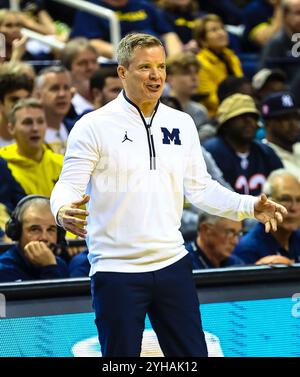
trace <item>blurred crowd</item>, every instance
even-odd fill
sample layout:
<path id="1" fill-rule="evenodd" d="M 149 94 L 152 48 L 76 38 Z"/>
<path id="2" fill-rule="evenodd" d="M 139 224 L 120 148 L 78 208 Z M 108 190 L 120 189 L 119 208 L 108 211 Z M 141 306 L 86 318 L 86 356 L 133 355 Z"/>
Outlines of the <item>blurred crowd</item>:
<path id="1" fill-rule="evenodd" d="M 89 2 L 113 10 L 119 19 L 122 37 L 132 31 L 141 31 L 158 36 L 163 41 L 167 55 L 167 82 L 161 102 L 191 115 L 196 125 L 208 171 L 212 177 L 231 190 L 256 196 L 263 192 L 288 209 L 289 213 L 276 232 L 265 233 L 262 225 L 252 221 L 242 223 L 206 214 L 194 208 L 186 200 L 183 212 L 181 230 L 195 269 L 262 264 L 290 264 L 300 262 L 300 130 L 299 126 L 300 92 L 300 0 L 90 0 Z M 0 0 L 0 273 L 0 282 L 24 280 L 89 276 L 88 252 L 84 242 L 58 228 L 51 213 L 48 199 L 61 171 L 69 133 L 77 120 L 87 113 L 98 109 L 117 97 L 122 90 L 122 84 L 117 74 L 114 47 L 110 40 L 110 28 L 107 20 L 53 1 L 32 0 L 19 0 L 20 11 L 10 10 L 9 0 Z M 29 37 L 26 29 L 48 37 L 49 43 Z"/>

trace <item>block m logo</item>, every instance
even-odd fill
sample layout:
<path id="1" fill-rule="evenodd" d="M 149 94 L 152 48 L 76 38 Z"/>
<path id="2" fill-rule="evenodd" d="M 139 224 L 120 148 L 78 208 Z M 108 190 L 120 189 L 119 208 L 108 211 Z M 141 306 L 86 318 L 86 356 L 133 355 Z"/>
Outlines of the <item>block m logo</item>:
<path id="1" fill-rule="evenodd" d="M 175 145 L 181 145 L 181 141 L 179 136 L 180 132 L 180 130 L 176 128 L 174 129 L 172 129 L 171 133 L 167 128 L 163 127 L 161 127 L 161 129 L 163 133 L 163 144 L 170 144 L 172 140 L 172 143 L 173 141 Z"/>

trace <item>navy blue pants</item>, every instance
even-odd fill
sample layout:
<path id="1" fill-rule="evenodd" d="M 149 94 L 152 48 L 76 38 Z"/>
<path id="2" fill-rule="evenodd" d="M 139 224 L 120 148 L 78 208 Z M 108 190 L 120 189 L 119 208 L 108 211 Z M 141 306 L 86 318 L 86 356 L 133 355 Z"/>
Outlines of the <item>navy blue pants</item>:
<path id="1" fill-rule="evenodd" d="M 165 356 L 178 357 L 190 357 L 207 356 L 207 349 L 202 328 L 199 306 L 196 290 L 192 275 L 192 267 L 190 255 L 186 255 L 182 259 L 168 267 L 153 272 L 139 273 L 98 272 L 92 276 L 91 281 L 93 304 L 96 316 L 95 322 L 97 326 L 102 355 L 108 357 L 134 357 L 140 355 L 146 312 L 157 336 L 161 348 Z"/>

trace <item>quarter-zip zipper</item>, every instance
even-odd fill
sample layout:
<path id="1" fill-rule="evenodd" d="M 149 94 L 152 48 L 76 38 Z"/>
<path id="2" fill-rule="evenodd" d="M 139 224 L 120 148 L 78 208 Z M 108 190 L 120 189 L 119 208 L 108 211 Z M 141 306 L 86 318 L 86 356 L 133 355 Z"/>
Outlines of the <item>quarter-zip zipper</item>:
<path id="1" fill-rule="evenodd" d="M 147 123 L 144 116 L 138 106 L 136 105 L 126 96 L 125 91 L 123 91 L 124 98 L 133 106 L 137 109 L 144 125 L 146 130 L 148 143 L 149 150 L 150 164 L 150 170 L 156 170 L 156 155 L 153 135 L 151 131 L 151 128 L 154 117 L 157 111 L 159 104 L 159 100 L 157 103 L 154 109 L 154 111 L 151 117 L 150 122 L 148 125 Z"/>

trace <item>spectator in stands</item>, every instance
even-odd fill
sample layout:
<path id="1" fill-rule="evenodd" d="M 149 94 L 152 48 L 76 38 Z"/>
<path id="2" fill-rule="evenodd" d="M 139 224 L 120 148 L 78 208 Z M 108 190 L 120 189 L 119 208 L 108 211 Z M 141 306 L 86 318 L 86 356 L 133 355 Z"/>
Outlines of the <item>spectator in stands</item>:
<path id="1" fill-rule="evenodd" d="M 217 113 L 218 125 L 218 135 L 206 141 L 203 145 L 212 155 L 217 164 L 223 173 L 224 179 L 233 187 L 236 192 L 257 195 L 261 193 L 262 186 L 270 173 L 274 170 L 283 167 L 282 163 L 273 150 L 268 146 L 254 139 L 257 128 L 257 122 L 259 114 L 253 99 L 249 96 L 237 93 L 226 98 L 220 105 Z"/>
<path id="2" fill-rule="evenodd" d="M 284 72 L 279 69 L 273 69 L 263 68 L 254 75 L 252 79 L 252 86 L 254 90 L 254 95 L 260 106 L 260 101 L 265 97 L 274 92 L 279 92 L 285 90 L 286 86 L 285 82 L 286 80 L 286 76 Z"/>
<path id="3" fill-rule="evenodd" d="M 199 217 L 197 228 L 197 234 L 196 239 L 186 245 L 186 248 L 189 252 L 192 258 L 193 264 L 193 269 L 201 269 L 225 267 L 244 264 L 242 260 L 236 256 L 232 256 L 232 253 L 242 233 L 242 223 L 237 221 L 230 220 L 225 218 L 216 216 L 203 212 Z"/>
<path id="4" fill-rule="evenodd" d="M 103 66 L 92 74 L 90 81 L 90 90 L 94 109 L 97 109 L 105 105 L 109 102 L 116 98 L 123 88 L 122 83 L 117 73 L 116 66 L 114 65 L 107 66 Z"/>
<path id="5" fill-rule="evenodd" d="M 265 142 L 273 149 L 280 158 L 285 168 L 300 180 L 300 145 L 299 138 L 300 134 L 299 121 L 299 108 L 296 108 L 295 101 L 290 92 L 280 92 L 269 95 L 262 100 L 262 108 L 261 113 L 264 120 L 266 133 L 266 138 Z"/>
<path id="6" fill-rule="evenodd" d="M 14 143 L 13 137 L 8 129 L 8 115 L 11 109 L 16 102 L 21 99 L 29 97 L 31 95 L 33 87 L 33 80 L 25 75 L 23 74 L 12 74 L 7 70 L 3 70 L 3 73 L 0 68 L 0 147 Z"/>
<path id="7" fill-rule="evenodd" d="M 199 11 L 199 7 L 196 0 L 158 0 L 157 4 L 163 11 L 164 18 L 171 24 L 174 30 L 179 37 L 183 45 L 183 49 L 186 51 L 189 50 L 194 52 L 198 52 L 198 47 L 197 43 L 193 38 L 193 29 L 195 22 L 197 18 L 205 14 Z"/>
<path id="8" fill-rule="evenodd" d="M 271 37 L 281 29 L 283 12 L 282 11 L 281 0 L 252 0 L 243 10 L 243 23 L 245 27 L 242 38 L 243 49 L 248 52 L 259 52 L 262 46 L 263 46 L 269 41 Z"/>
<path id="9" fill-rule="evenodd" d="M 197 20 L 194 29 L 194 37 L 201 48 L 197 56 L 198 59 L 201 64 L 199 72 L 199 93 L 204 97 L 202 102 L 208 110 L 210 116 L 214 116 L 216 112 L 219 102 L 218 103 L 217 90 L 219 85 L 223 80 L 232 75 L 238 77 L 243 76 L 243 73 L 240 61 L 238 57 L 233 51 L 228 48 L 228 34 L 220 17 L 213 14 L 209 14 Z"/>
<path id="10" fill-rule="evenodd" d="M 250 81 L 247 77 L 242 77 L 230 76 L 224 80 L 219 84 L 217 93 L 218 99 L 220 103 L 226 98 L 231 95 L 237 93 L 245 94 L 250 96 L 252 97 L 254 96 L 253 89 L 252 85 Z"/>
<path id="11" fill-rule="evenodd" d="M 89 85 L 91 76 L 99 67 L 97 60 L 98 53 L 90 43 L 88 39 L 82 37 L 80 38 L 74 38 L 68 42 L 62 52 L 61 59 L 63 65 L 71 72 L 72 85 L 76 91 L 72 99 L 72 105 L 75 111 L 76 117 L 88 110 L 92 110 L 93 108 L 92 98 Z"/>
<path id="12" fill-rule="evenodd" d="M 5 158 L 14 177 L 20 184 L 27 194 L 37 194 L 49 197 L 54 186 L 59 177 L 63 161 L 63 156 L 55 153 L 44 144 L 44 138 L 47 126 L 44 111 L 41 103 L 37 100 L 33 98 L 27 98 L 19 101 L 12 109 L 9 118 L 9 129 L 12 135 L 15 139 L 16 143 L 0 149 L 0 156 Z"/>
<path id="13" fill-rule="evenodd" d="M 21 30 L 21 21 L 19 12 L 12 11 L 7 9 L 0 9 L 0 33 L 4 36 L 5 40 L 5 60 L 7 61 L 11 60 L 16 61 L 20 60 L 25 57 L 26 47 L 26 38 L 22 37 Z M 1 44 L 3 41 L 1 39 Z"/>
<path id="14" fill-rule="evenodd" d="M 181 51 L 182 45 L 179 38 L 162 14 L 160 10 L 152 3 L 141 0 L 90 0 L 90 2 L 107 8 L 115 11 L 120 21 L 121 33 L 122 37 L 132 31 L 139 32 L 144 32 L 155 35 L 162 38 L 165 44 L 168 56 Z M 79 10 L 76 14 L 71 35 L 71 37 L 83 36 L 91 40 L 91 44 L 95 47 L 99 55 L 112 58 L 113 54 L 113 47 L 110 41 L 110 32 L 108 20 L 93 15 Z"/>
<path id="15" fill-rule="evenodd" d="M 0 183 L 0 203 L 4 204 L 6 208 L 10 211 L 12 211 L 20 200 L 26 195 L 25 192 L 18 182 L 14 178 L 9 168 L 8 168 L 6 160 L 0 157 L 0 178 L 1 176 Z"/>
<path id="16" fill-rule="evenodd" d="M 286 73 L 288 83 L 290 83 L 299 71 L 299 60 L 298 56 L 299 50 L 299 38 L 295 40 L 292 38 L 294 33 L 300 33 L 300 0 L 282 0 L 283 18 L 283 25 L 280 31 L 275 34 L 263 48 L 261 58 L 261 66 L 268 68 L 279 68 Z"/>
<path id="17" fill-rule="evenodd" d="M 46 143 L 57 153 L 64 154 L 66 146 L 66 143 L 70 129 L 74 122 L 70 125 L 65 118 L 69 111 L 71 106 L 72 93 L 70 72 L 63 66 L 51 66 L 42 70 L 37 77 L 35 87 L 35 91 L 36 95 L 42 104 L 45 112 L 47 127 L 45 138 Z"/>
<path id="18" fill-rule="evenodd" d="M 48 198 L 35 195 L 24 197 L 17 205 L 6 227 L 6 234 L 13 240 L 18 243 L 0 255 L 0 282 L 64 278 L 68 277 L 68 269 L 66 263 L 59 257 L 55 257 L 53 250 L 63 236 L 62 229 L 58 229 L 53 216 L 51 212 Z"/>
<path id="19" fill-rule="evenodd" d="M 204 106 L 192 100 L 193 94 L 197 94 L 197 91 L 199 83 L 199 74 L 200 64 L 195 55 L 190 52 L 182 52 L 167 59 L 167 71 L 168 83 L 170 87 L 170 95 L 174 97 L 178 100 L 182 110 L 190 115 L 193 119 L 198 129 L 209 120 L 207 110 Z"/>
<path id="20" fill-rule="evenodd" d="M 43 0 L 34 0 L 36 1 L 28 0 L 19 0 L 18 4 L 21 11 L 19 15 L 22 26 L 42 34 L 54 35 L 56 31 L 55 25 L 53 20 L 45 8 Z M 0 4 L 0 8 L 10 8 L 10 0 L 1 0 Z"/>
<path id="21" fill-rule="evenodd" d="M 281 224 L 279 224 L 276 232 L 265 233 L 263 227 L 258 223 L 244 236 L 240 240 L 234 251 L 234 255 L 240 257 L 245 263 L 268 264 L 280 263 L 289 264 L 293 262 L 300 263 L 300 251 L 299 247 L 300 241 L 300 184 L 298 179 L 285 169 L 280 169 L 271 173 L 264 187 L 263 191 L 270 197 L 285 206 L 288 210 L 288 214 Z"/>

